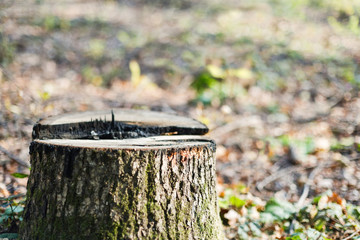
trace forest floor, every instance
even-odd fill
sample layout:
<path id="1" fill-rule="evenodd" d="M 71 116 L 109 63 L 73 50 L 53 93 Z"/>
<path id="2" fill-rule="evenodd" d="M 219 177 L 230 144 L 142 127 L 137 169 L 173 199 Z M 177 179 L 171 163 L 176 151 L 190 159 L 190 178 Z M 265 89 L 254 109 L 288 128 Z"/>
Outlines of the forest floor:
<path id="1" fill-rule="evenodd" d="M 0 60 L 2 64 L 0 78 L 0 197 L 5 198 L 26 193 L 26 176 L 17 173 L 28 174 L 29 146 L 33 126 L 39 118 L 69 112 L 118 108 L 139 108 L 176 113 L 200 120 L 210 128 L 209 136 L 217 142 L 218 195 L 225 205 L 220 205 L 228 239 L 246 238 L 240 231 L 244 207 L 249 201 L 263 207 L 270 199 L 275 198 L 300 206 L 310 204 L 317 195 L 327 193 L 330 200 L 341 205 L 348 203 L 359 206 L 360 202 L 360 97 L 358 90 L 360 83 L 360 52 L 359 29 L 358 5 L 348 3 L 355 11 L 341 9 L 331 6 L 294 5 L 283 1 L 197 1 L 168 1 L 166 6 L 159 0 L 147 5 L 144 1 L 32 1 L 5 1 L 0 4 L 1 29 L 0 34 Z M 360 231 L 358 226 L 344 235 L 356 239 Z M 286 231 L 274 228 L 271 236 L 280 238 Z M 253 230 L 244 230 L 252 239 L 256 238 Z M 336 234 L 327 236 L 333 239 L 342 239 Z M 261 235 L 257 238 L 272 239 L 269 235 Z M 245 199 L 246 204 L 235 203 Z"/>

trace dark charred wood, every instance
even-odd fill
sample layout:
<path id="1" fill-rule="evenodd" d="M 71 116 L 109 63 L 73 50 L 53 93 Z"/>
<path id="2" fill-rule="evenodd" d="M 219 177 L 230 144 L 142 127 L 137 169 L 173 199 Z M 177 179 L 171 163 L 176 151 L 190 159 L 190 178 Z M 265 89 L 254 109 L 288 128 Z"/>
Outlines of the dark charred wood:
<path id="1" fill-rule="evenodd" d="M 180 116 L 157 112 L 140 110 L 118 109 L 111 111 L 101 111 L 66 114 L 45 119 L 38 122 L 33 129 L 33 139 L 121 139 L 153 136 L 166 135 L 203 135 L 208 132 L 208 128 L 203 124 L 195 120 Z"/>

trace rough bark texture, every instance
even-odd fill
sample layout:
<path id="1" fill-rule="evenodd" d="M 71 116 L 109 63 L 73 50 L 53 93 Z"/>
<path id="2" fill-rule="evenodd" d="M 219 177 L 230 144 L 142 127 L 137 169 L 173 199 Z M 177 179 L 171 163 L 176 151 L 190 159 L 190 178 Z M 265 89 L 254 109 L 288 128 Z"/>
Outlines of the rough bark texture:
<path id="1" fill-rule="evenodd" d="M 133 110 L 117 109 L 112 111 L 86 112 L 51 117 L 40 121 L 34 126 L 33 133 L 34 141 L 30 145 L 31 171 L 28 182 L 27 200 L 24 212 L 24 218 L 20 231 L 21 239 L 185 239 L 222 239 L 222 233 L 215 189 L 216 178 L 215 169 L 215 143 L 209 139 L 195 135 L 205 134 L 208 130 L 206 126 L 194 120 L 179 116 L 156 112 Z"/>
<path id="2" fill-rule="evenodd" d="M 36 140 L 32 142 L 30 149 L 32 167 L 28 185 L 27 201 L 20 235 L 22 239 L 187 239 L 222 239 L 222 230 L 218 213 L 217 198 L 215 190 L 216 179 L 215 168 L 215 143 L 208 139 L 196 136 L 161 136 L 144 139 L 112 140 Z"/>
<path id="3" fill-rule="evenodd" d="M 202 135 L 207 133 L 208 129 L 204 124 L 192 119 L 180 116 L 158 112 L 141 110 L 121 109 L 115 109 L 113 110 L 64 114 L 65 115 L 51 117 L 40 121 L 33 127 L 33 139 L 121 139 L 142 137 L 164 135 Z"/>

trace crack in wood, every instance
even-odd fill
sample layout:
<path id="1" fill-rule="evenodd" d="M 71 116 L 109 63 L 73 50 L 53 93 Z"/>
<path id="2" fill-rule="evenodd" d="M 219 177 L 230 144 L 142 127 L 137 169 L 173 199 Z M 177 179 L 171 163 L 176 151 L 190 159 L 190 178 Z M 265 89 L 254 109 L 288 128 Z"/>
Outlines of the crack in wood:
<path id="1" fill-rule="evenodd" d="M 33 128 L 33 141 L 30 146 L 30 151 L 32 168 L 29 180 L 26 206 L 24 212 L 24 220 L 21 230 L 21 239 L 54 239 L 58 238 L 67 239 L 177 239 L 185 240 L 200 239 L 221 240 L 222 231 L 217 206 L 215 184 L 215 141 L 201 136 L 208 131 L 206 126 L 192 119 L 155 112 L 114 109 L 110 111 L 103 111 L 64 115 L 41 120 Z"/>

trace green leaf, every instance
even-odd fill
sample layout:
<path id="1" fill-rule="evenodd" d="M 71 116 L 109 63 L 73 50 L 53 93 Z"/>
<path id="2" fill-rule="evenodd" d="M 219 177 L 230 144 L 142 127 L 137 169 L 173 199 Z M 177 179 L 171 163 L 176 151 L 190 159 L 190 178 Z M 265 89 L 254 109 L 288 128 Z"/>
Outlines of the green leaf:
<path id="1" fill-rule="evenodd" d="M 323 237 L 323 234 L 320 232 L 314 229 L 310 228 L 306 230 L 305 234 L 307 235 L 307 239 L 309 240 L 313 240 L 324 239 L 320 237 Z"/>
<path id="2" fill-rule="evenodd" d="M 275 217 L 276 219 L 281 221 L 286 219 L 290 218 L 291 215 L 296 212 L 296 208 L 290 203 L 289 202 L 276 199 L 272 199 L 268 201 L 265 207 L 265 212 L 269 213 Z"/>
<path id="3" fill-rule="evenodd" d="M 17 207 L 13 207 L 13 212 L 16 213 L 20 213 L 24 211 L 24 207 L 22 206 L 15 206 Z"/>
<path id="4" fill-rule="evenodd" d="M 349 205 L 348 207 L 348 211 L 352 217 L 353 216 L 356 219 L 360 221 L 360 207 L 358 206 Z"/>
<path id="5" fill-rule="evenodd" d="M 319 204 L 318 203 L 322 196 L 320 195 L 321 196 L 316 196 L 313 200 L 312 202 L 315 204 Z"/>
<path id="6" fill-rule="evenodd" d="M 344 215 L 342 210 L 342 206 L 338 205 L 340 204 L 332 203 L 328 203 L 328 208 L 327 213 L 330 217 L 340 219 Z"/>
<path id="7" fill-rule="evenodd" d="M 13 177 L 18 178 L 25 178 L 29 176 L 28 174 L 20 173 L 15 173 L 11 174 Z"/>
<path id="8" fill-rule="evenodd" d="M 307 137 L 304 142 L 306 150 L 306 153 L 309 154 L 313 153 L 315 149 L 315 143 L 313 139 L 314 138 L 308 137 Z"/>
<path id="9" fill-rule="evenodd" d="M 218 203 L 219 203 L 219 207 L 223 209 L 228 209 L 229 207 L 229 201 L 227 199 L 219 198 Z"/>
<path id="10" fill-rule="evenodd" d="M 8 215 L 4 215 L 0 216 L 0 224 L 4 224 L 2 223 L 7 220 L 9 217 Z"/>
<path id="11" fill-rule="evenodd" d="M 49 92 L 45 91 L 41 92 L 39 92 L 39 94 L 40 98 L 44 101 L 48 100 L 51 96 Z"/>
<path id="12" fill-rule="evenodd" d="M 4 208 L 8 207 L 11 203 L 7 201 L 9 200 L 6 199 L 5 201 L 6 201 L 8 202 L 6 202 L 2 204 L 1 205 L 2 208 Z"/>
<path id="13" fill-rule="evenodd" d="M 241 79 L 252 79 L 254 76 L 253 72 L 246 68 L 241 68 L 237 69 L 230 69 L 229 71 L 230 76 L 235 76 Z"/>
<path id="14" fill-rule="evenodd" d="M 244 240 L 250 239 L 249 238 L 248 231 L 250 230 L 248 226 L 246 224 L 242 224 L 240 227 L 239 225 L 238 232 L 239 239 Z"/>
<path id="15" fill-rule="evenodd" d="M 275 221 L 276 219 L 271 213 L 265 212 L 261 212 L 260 215 L 260 221 L 263 223 L 271 223 Z"/>
<path id="16" fill-rule="evenodd" d="M 233 197 L 232 195 L 229 199 L 229 203 L 234 206 L 234 207 L 239 208 L 243 207 L 246 203 L 246 201 L 237 197 L 233 195 Z"/>
<path id="17" fill-rule="evenodd" d="M 251 231 L 253 236 L 257 237 L 261 237 L 261 232 L 262 234 L 261 227 L 259 225 L 253 222 L 250 222 L 249 225 L 249 227 Z"/>
<path id="18" fill-rule="evenodd" d="M 13 214 L 13 210 L 11 206 L 10 206 L 6 208 L 4 212 L 5 215 L 12 215 Z"/>
<path id="19" fill-rule="evenodd" d="M 218 83 L 218 79 L 217 81 L 209 72 L 205 71 L 196 76 L 191 86 L 196 90 L 197 94 L 201 94 L 202 93 L 206 90 L 212 87 Z"/>
<path id="20" fill-rule="evenodd" d="M 206 67 L 209 72 L 213 77 L 218 78 L 224 78 L 225 74 L 223 69 L 215 65 L 214 65 L 211 64 Z"/>
<path id="21" fill-rule="evenodd" d="M 16 214 L 23 212 L 24 208 L 24 207 L 19 205 L 17 206 L 10 206 L 6 208 L 3 214 L 6 215 L 10 216 Z"/>
<path id="22" fill-rule="evenodd" d="M 306 240 L 307 238 L 305 234 L 303 233 L 295 233 L 293 234 L 289 237 L 286 238 L 286 240 Z"/>
<path id="23" fill-rule="evenodd" d="M 354 142 L 354 141 L 353 137 L 344 137 L 346 138 L 341 138 L 341 140 L 336 142 L 331 146 L 331 150 L 334 151 L 341 151 L 349 148 L 353 146 Z M 359 145 L 358 148 L 359 150 Z"/>
<path id="24" fill-rule="evenodd" d="M 90 39 L 88 50 L 88 55 L 94 58 L 94 59 L 98 59 L 102 57 L 104 55 L 106 46 L 106 42 L 104 40 L 100 39 L 92 39 L 91 41 Z"/>
<path id="25" fill-rule="evenodd" d="M 287 135 L 283 135 L 279 137 L 279 141 L 280 140 L 282 145 L 285 146 L 289 146 L 291 141 L 289 136 Z"/>
<path id="26" fill-rule="evenodd" d="M 0 239 L 16 239 L 18 238 L 18 234 L 16 233 L 3 233 L 1 234 L 0 235 Z"/>
<path id="27" fill-rule="evenodd" d="M 324 229 L 326 222 L 327 224 L 327 218 L 326 220 L 325 216 L 322 218 L 320 218 L 316 220 L 314 224 L 314 228 L 319 231 L 322 231 Z"/>

